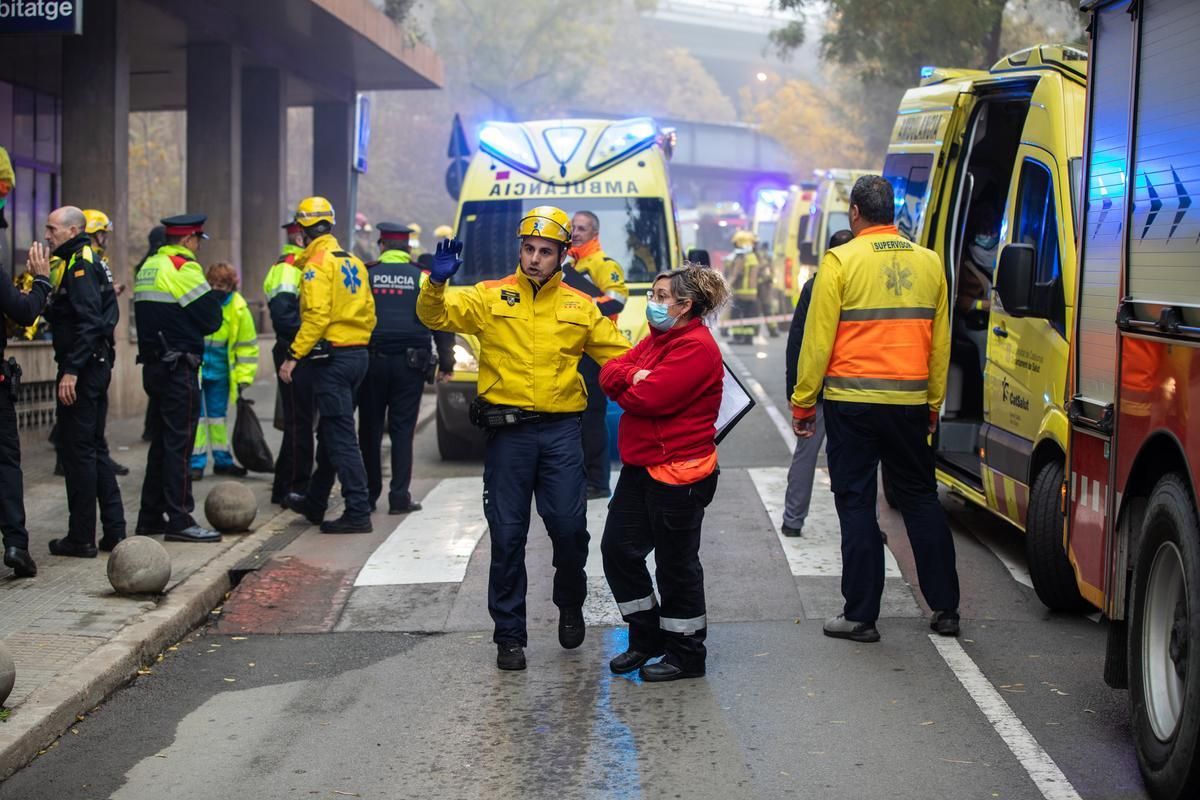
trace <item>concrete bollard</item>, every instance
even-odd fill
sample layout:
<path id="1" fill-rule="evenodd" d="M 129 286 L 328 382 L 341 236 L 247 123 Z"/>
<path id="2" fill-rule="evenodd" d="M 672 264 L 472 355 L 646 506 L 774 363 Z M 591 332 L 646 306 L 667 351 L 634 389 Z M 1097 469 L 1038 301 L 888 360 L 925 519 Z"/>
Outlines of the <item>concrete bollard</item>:
<path id="1" fill-rule="evenodd" d="M 12 657 L 4 643 L 0 641 L 0 706 L 6 702 L 14 687 L 16 679 L 16 672 L 15 663 Z"/>
<path id="2" fill-rule="evenodd" d="M 143 536 L 136 536 L 124 540 L 114 549 L 108 560 L 107 575 L 113 587 L 119 594 L 157 594 L 162 592 L 168 584 L 171 574 L 170 558 L 164 546 L 154 539 Z"/>
<path id="3" fill-rule="evenodd" d="M 239 532 L 248 532 L 257 514 L 257 502 L 253 491 L 242 483 L 227 481 L 216 485 L 210 492 L 205 501 L 205 515 L 212 528 L 222 533 Z"/>

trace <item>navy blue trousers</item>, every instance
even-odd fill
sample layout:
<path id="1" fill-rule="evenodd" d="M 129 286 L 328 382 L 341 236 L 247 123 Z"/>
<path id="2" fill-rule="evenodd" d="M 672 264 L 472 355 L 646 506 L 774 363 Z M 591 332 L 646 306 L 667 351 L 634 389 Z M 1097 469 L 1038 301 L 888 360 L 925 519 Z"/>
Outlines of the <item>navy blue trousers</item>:
<path id="1" fill-rule="evenodd" d="M 921 591 L 932 610 L 958 610 L 959 589 L 953 540 L 937 495 L 933 449 L 928 442 L 929 407 L 840 402 L 826 399 L 823 404 L 827 437 L 827 457 L 831 483 L 840 522 L 842 543 L 844 614 L 848 620 L 873 623 L 878 619 L 884 582 L 884 545 L 877 519 L 877 473 L 881 459 L 902 515 L 914 555 Z"/>
<path id="2" fill-rule="evenodd" d="M 495 624 L 494 641 L 527 644 L 526 615 L 527 578 L 525 556 L 532 500 L 536 497 L 537 512 L 547 528 L 553 547 L 553 601 L 559 608 L 581 606 L 587 594 L 585 569 L 589 540 L 586 518 L 586 489 L 579 417 L 561 417 L 546 421 L 513 426 L 492 431 L 486 447 L 484 474 L 484 509 L 490 532 L 489 611 Z"/>
<path id="3" fill-rule="evenodd" d="M 408 365 L 406 354 L 380 354 L 371 355 L 368 377 L 359 391 L 359 441 L 367 476 L 370 502 L 373 507 L 381 495 L 383 488 L 381 454 L 382 439 L 386 424 L 391 444 L 391 476 L 388 497 L 389 508 L 406 508 L 411 502 L 410 488 L 413 462 L 413 442 L 420 404 L 426 381 L 425 373 Z"/>
<path id="4" fill-rule="evenodd" d="M 355 399 L 368 368 L 368 351 L 364 348 L 334 350 L 333 354 L 312 366 L 309 374 L 312 381 L 314 404 L 320 415 L 317 432 L 316 469 L 310 481 L 307 498 L 310 509 L 325 510 L 335 478 L 341 482 L 345 516 L 356 521 L 369 519 L 370 511 L 366 473 L 354 425 Z"/>

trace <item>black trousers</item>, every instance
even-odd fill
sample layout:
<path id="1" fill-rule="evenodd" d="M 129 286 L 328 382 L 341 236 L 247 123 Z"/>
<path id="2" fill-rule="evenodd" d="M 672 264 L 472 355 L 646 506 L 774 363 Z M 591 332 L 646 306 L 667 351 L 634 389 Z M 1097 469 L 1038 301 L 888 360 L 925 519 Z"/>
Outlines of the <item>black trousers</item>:
<path id="1" fill-rule="evenodd" d="M 282 441 L 276 463 L 272 491 L 272 499 L 276 502 L 289 493 L 306 494 L 313 469 L 314 455 L 313 403 L 310 365 L 302 361 L 297 363 L 290 384 L 277 379 L 277 389 L 281 398 L 284 421 Z M 288 345 L 277 341 L 272 352 L 276 373 L 284 361 L 290 357 Z"/>
<path id="2" fill-rule="evenodd" d="M 385 423 L 391 443 L 391 476 L 388 496 L 389 508 L 403 508 L 411 503 L 410 487 L 413 461 L 413 440 L 426 378 L 425 373 L 408 365 L 407 354 L 377 354 L 371 356 L 367 376 L 359 392 L 359 443 L 366 471 L 369 499 L 373 508 L 382 493 L 381 449 Z"/>
<path id="3" fill-rule="evenodd" d="M 104 537 L 110 541 L 118 541 L 125 536 L 125 517 L 120 490 L 109 454 L 105 433 L 112 363 L 92 358 L 77 376 L 75 404 L 67 406 L 59 402 L 57 406 L 58 449 L 64 470 L 69 516 L 67 538 L 81 544 L 95 544 L 97 503 Z"/>
<path id="4" fill-rule="evenodd" d="M 827 438 L 826 450 L 831 483 L 840 522 L 842 542 L 844 614 L 848 620 L 874 623 L 878 618 L 884 582 L 884 545 L 877 519 L 877 472 L 881 459 L 892 493 L 899 504 L 916 563 L 921 592 L 933 610 L 958 610 L 959 589 L 953 540 L 937 495 L 934 454 L 928 440 L 929 409 L 926 405 L 904 406 L 824 400 L 823 407 Z"/>
<path id="5" fill-rule="evenodd" d="M 194 507 L 191 484 L 190 463 L 199 416 L 200 406 L 198 370 L 181 361 L 175 367 L 159 362 L 143 365 L 143 386 L 149 398 L 149 432 L 151 436 L 141 497 L 137 528 L 148 531 L 179 531 L 196 524 L 192 514 Z"/>
<path id="6" fill-rule="evenodd" d="M 579 362 L 578 370 L 584 381 L 588 396 L 587 405 L 582 418 L 582 433 L 587 485 L 590 489 L 610 490 L 611 461 L 609 454 L 609 439 L 607 421 L 607 401 L 599 382 L 600 365 L 588 356 L 584 355 Z"/>
<path id="7" fill-rule="evenodd" d="M 533 500 L 552 542 L 554 574 L 552 600 L 560 609 L 582 606 L 587 594 L 586 566 L 589 540 L 586 513 L 586 493 L 578 417 L 566 416 L 497 429 L 489 433 L 484 462 L 484 514 L 488 523 L 491 548 L 487 605 L 494 624 L 494 641 L 527 645 L 527 620 L 526 609 L 527 575 L 525 556 Z"/>
<path id="8" fill-rule="evenodd" d="M 666 660 L 687 671 L 703 671 L 706 654 L 706 608 L 699 548 L 704 511 L 715 493 L 719 471 L 690 485 L 668 485 L 652 479 L 644 467 L 623 466 L 610 504 L 601 547 L 606 578 L 629 629 L 629 649 L 647 653 L 666 653 Z M 653 550 L 655 554 L 657 583 L 662 602 L 656 598 L 645 558 Z"/>
<path id="9" fill-rule="evenodd" d="M 7 383 L 0 382 L 0 531 L 3 535 L 3 546 L 28 549 L 29 541 L 23 502 L 23 480 L 20 458 L 20 445 L 14 404 L 9 394 Z"/>
<path id="10" fill-rule="evenodd" d="M 309 506 L 315 510 L 325 510 L 335 478 L 341 482 L 345 516 L 356 521 L 369 518 L 370 510 L 365 469 L 354 426 L 354 401 L 368 370 L 368 353 L 364 347 L 350 350 L 336 350 L 320 364 L 311 366 L 315 406 L 320 415 L 317 434 L 316 469 L 310 481 L 307 496 Z"/>

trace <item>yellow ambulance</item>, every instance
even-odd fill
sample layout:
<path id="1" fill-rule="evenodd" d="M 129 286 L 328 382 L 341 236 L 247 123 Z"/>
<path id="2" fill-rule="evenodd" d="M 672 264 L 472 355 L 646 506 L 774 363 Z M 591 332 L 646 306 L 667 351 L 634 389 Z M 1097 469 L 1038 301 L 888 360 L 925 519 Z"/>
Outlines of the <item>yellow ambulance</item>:
<path id="1" fill-rule="evenodd" d="M 478 130 L 479 148 L 470 161 L 460 193 L 455 234 L 464 244 L 463 265 L 452 281 L 460 287 L 503 277 L 514 272 L 518 261 L 517 223 L 531 207 L 552 204 L 571 214 L 588 210 L 599 218 L 601 248 L 623 268 L 630 298 L 617 320 L 618 328 L 635 344 L 648 333 L 645 311 L 647 289 L 658 272 L 679 267 L 681 258 L 667 166 L 674 141 L 673 131 L 659 128 L 651 118 L 640 117 L 620 120 L 564 119 L 516 123 L 488 122 Z M 453 379 L 438 385 L 436 423 L 439 451 L 443 459 L 469 458 L 482 453 L 483 434 L 469 422 L 467 410 L 476 395 L 478 342 L 471 336 L 457 335 Z"/>
<path id="2" fill-rule="evenodd" d="M 808 210 L 809 220 L 803 227 L 798 243 L 801 287 L 816 270 L 825 252 L 830 237 L 838 230 L 849 230 L 849 198 L 854 182 L 860 177 L 874 173 L 868 170 L 836 168 L 816 171 L 818 183 Z"/>
<path id="3" fill-rule="evenodd" d="M 936 444 L 938 481 L 967 499 L 994 512 L 1025 531 L 1029 568 L 1038 597 L 1050 608 L 1067 610 L 1084 607 L 1063 547 L 1062 493 L 1068 424 L 1064 401 L 1075 289 L 1076 225 L 1084 124 L 1087 53 L 1065 45 L 1040 45 L 1012 53 L 986 71 L 923 68 L 920 85 L 907 91 L 899 108 L 883 173 L 895 188 L 897 226 L 905 236 L 940 253 L 950 287 L 952 348 L 948 393 Z"/>
<path id="4" fill-rule="evenodd" d="M 774 270 L 777 282 L 789 299 L 790 307 L 794 307 L 808 274 L 801 264 L 799 245 L 805 238 L 810 219 L 809 211 L 815 196 L 816 184 L 805 184 L 791 187 L 780 213 L 774 232 L 772 247 Z"/>

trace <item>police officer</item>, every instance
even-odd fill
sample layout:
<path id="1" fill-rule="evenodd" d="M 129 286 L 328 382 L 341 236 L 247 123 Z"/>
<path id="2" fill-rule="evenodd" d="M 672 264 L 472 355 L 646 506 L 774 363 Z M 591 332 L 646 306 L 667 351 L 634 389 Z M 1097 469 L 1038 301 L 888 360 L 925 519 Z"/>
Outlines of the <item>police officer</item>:
<path id="1" fill-rule="evenodd" d="M 579 647 L 585 635 L 582 607 L 587 589 L 584 568 L 589 552 L 580 417 L 588 400 L 576 373 L 579 357 L 585 353 L 601 364 L 629 349 L 629 343 L 587 295 L 564 285 L 560 268 L 570 239 L 570 220 L 561 209 L 544 205 L 530 210 L 519 224 L 520 250 L 518 270 L 506 278 L 447 293 L 445 284 L 461 265 L 462 242 L 451 239 L 438 244 L 429 282 L 422 288 L 417 304 L 418 317 L 429 327 L 475 335 L 480 340 L 479 373 L 480 394 L 472 415 L 488 432 L 484 472 L 484 509 L 491 540 L 489 602 L 500 670 L 525 669 L 527 578 L 524 557 L 533 496 L 552 541 L 555 569 L 553 600 L 560 611 L 558 635 L 563 648 Z"/>
<path id="2" fill-rule="evenodd" d="M 359 393 L 359 441 L 367 474 L 368 487 L 372 510 L 382 492 L 381 446 L 385 414 L 391 446 L 391 478 L 388 496 L 389 515 L 398 515 L 420 510 L 422 505 L 411 500 L 412 445 L 421 398 L 427 378 L 435 368 L 440 375 L 447 377 L 453 372 L 453 347 L 440 338 L 436 365 L 431 344 L 431 331 L 415 316 L 419 287 L 426 279 L 419 267 L 411 261 L 409 251 L 410 228 L 395 223 L 381 222 L 376 226 L 379 233 L 380 260 L 367 266 L 376 309 L 377 323 L 371 338 L 371 355 L 368 376 Z"/>
<path id="3" fill-rule="evenodd" d="M 312 391 L 305 364 L 298 364 L 289 383 L 277 380 L 284 424 L 282 441 L 276 463 L 271 498 L 272 504 L 280 504 L 288 493 L 305 494 L 313 468 L 313 418 Z M 304 240 L 301 228 L 293 219 L 282 225 L 287 239 L 279 258 L 269 271 L 264 282 L 264 292 L 276 338 L 272 351 L 276 373 L 287 359 L 291 344 L 300 327 L 300 286 L 302 274 L 297 262 L 304 249 Z"/>
<path id="4" fill-rule="evenodd" d="M 599 237 L 599 217 L 591 211 L 582 210 L 575 213 L 571 222 L 571 248 L 567 251 L 573 268 L 564 273 L 564 281 L 593 295 L 601 313 L 615 320 L 629 298 L 622 268 L 602 250 Z M 607 401 L 599 382 L 600 366 L 586 354 L 581 358 L 578 370 L 586 385 L 588 404 L 582 418 L 582 428 L 588 499 L 610 497 L 611 466 L 607 420 Z M 589 286 L 580 286 L 575 277 L 580 276 Z"/>
<path id="5" fill-rule="evenodd" d="M 109 552 L 125 537 L 125 518 L 120 490 L 107 451 L 104 433 L 115 343 L 113 333 L 120 315 L 110 269 L 95 253 L 86 230 L 87 220 L 81 209 L 69 206 L 51 212 L 45 226 L 45 239 L 54 256 L 64 261 L 64 273 L 45 314 L 54 329 L 53 344 L 58 370 L 57 390 L 58 448 L 64 466 L 69 519 L 67 536 L 49 541 L 49 551 L 55 555 L 93 558 L 97 555 L 96 532 L 97 504 L 99 500 L 104 531 L 98 547 Z"/>
<path id="6" fill-rule="evenodd" d="M 23 479 L 20 461 L 20 445 L 15 407 L 17 384 L 21 373 L 14 360 L 4 360 L 5 337 L 0 337 L 0 484 L 5 488 L 0 493 L 0 531 L 3 537 L 4 552 L 3 563 L 14 570 L 16 577 L 34 577 L 37 573 L 36 564 L 28 552 L 28 532 L 25 526 L 25 512 L 23 502 Z M 28 269 L 35 276 L 27 293 L 21 292 L 8 281 L 0 281 L 0 315 L 22 326 L 32 325 L 42 311 L 51 292 L 49 250 L 36 241 L 29 249 Z"/>
<path id="7" fill-rule="evenodd" d="M 125 289 L 125 285 L 116 283 L 109 263 L 106 256 L 107 244 L 113 231 L 113 225 L 107 214 L 102 211 L 94 209 L 84 209 L 83 213 L 87 221 L 86 231 L 91 241 L 93 250 L 100 261 L 114 286 L 115 296 L 119 299 Z M 115 474 L 119 476 L 128 475 L 130 471 L 128 467 L 117 462 L 111 457 L 111 451 L 106 441 L 103 442 L 103 457 L 110 464 Z M 114 366 L 110 362 L 110 369 Z"/>
<path id="8" fill-rule="evenodd" d="M 798 437 L 814 436 L 817 403 L 822 387 L 829 473 L 842 533 L 844 611 L 824 624 L 825 635 L 862 642 L 879 641 L 876 625 L 884 583 L 883 539 L 876 517 L 877 468 L 881 460 L 902 514 L 916 562 L 921 590 L 934 615 L 930 627 L 940 635 L 959 635 L 959 590 L 953 541 L 937 495 L 933 450 L 926 438 L 934 433 L 945 393 L 950 349 L 947 289 L 942 263 L 936 254 L 901 237 L 894 224 L 893 188 L 887 179 L 866 175 L 855 182 L 850 199 L 850 223 L 855 239 L 826 253 L 815 279 L 793 395 L 793 427 Z"/>
<path id="9" fill-rule="evenodd" d="M 320 414 L 317 435 L 317 466 L 305 495 L 293 493 L 284 497 L 284 507 L 302 514 L 325 534 L 371 533 L 372 529 L 366 473 L 354 429 L 354 401 L 368 368 L 368 346 L 375 323 L 375 308 L 365 265 L 356 257 L 343 249 L 331 234 L 335 219 L 333 206 L 323 197 L 308 197 L 300 203 L 294 220 L 301 226 L 306 248 L 297 260 L 303 263 L 300 296 L 301 324 L 278 375 L 285 382 L 291 382 L 299 360 L 310 360 L 315 407 Z M 323 521 L 335 475 L 341 484 L 345 506 L 340 519 Z"/>
<path id="10" fill-rule="evenodd" d="M 193 516 L 190 463 L 200 412 L 198 369 L 203 355 L 205 337 L 222 326 L 222 295 L 212 290 L 194 254 L 201 241 L 208 238 L 203 231 L 206 215 L 186 214 L 162 219 L 167 243 L 144 263 L 136 275 L 134 297 L 139 362 L 143 364 L 143 385 L 149 399 L 148 426 L 151 437 L 136 529 L 138 535 L 164 534 L 167 541 L 216 542 L 222 537 L 216 532 L 199 526 Z"/>

